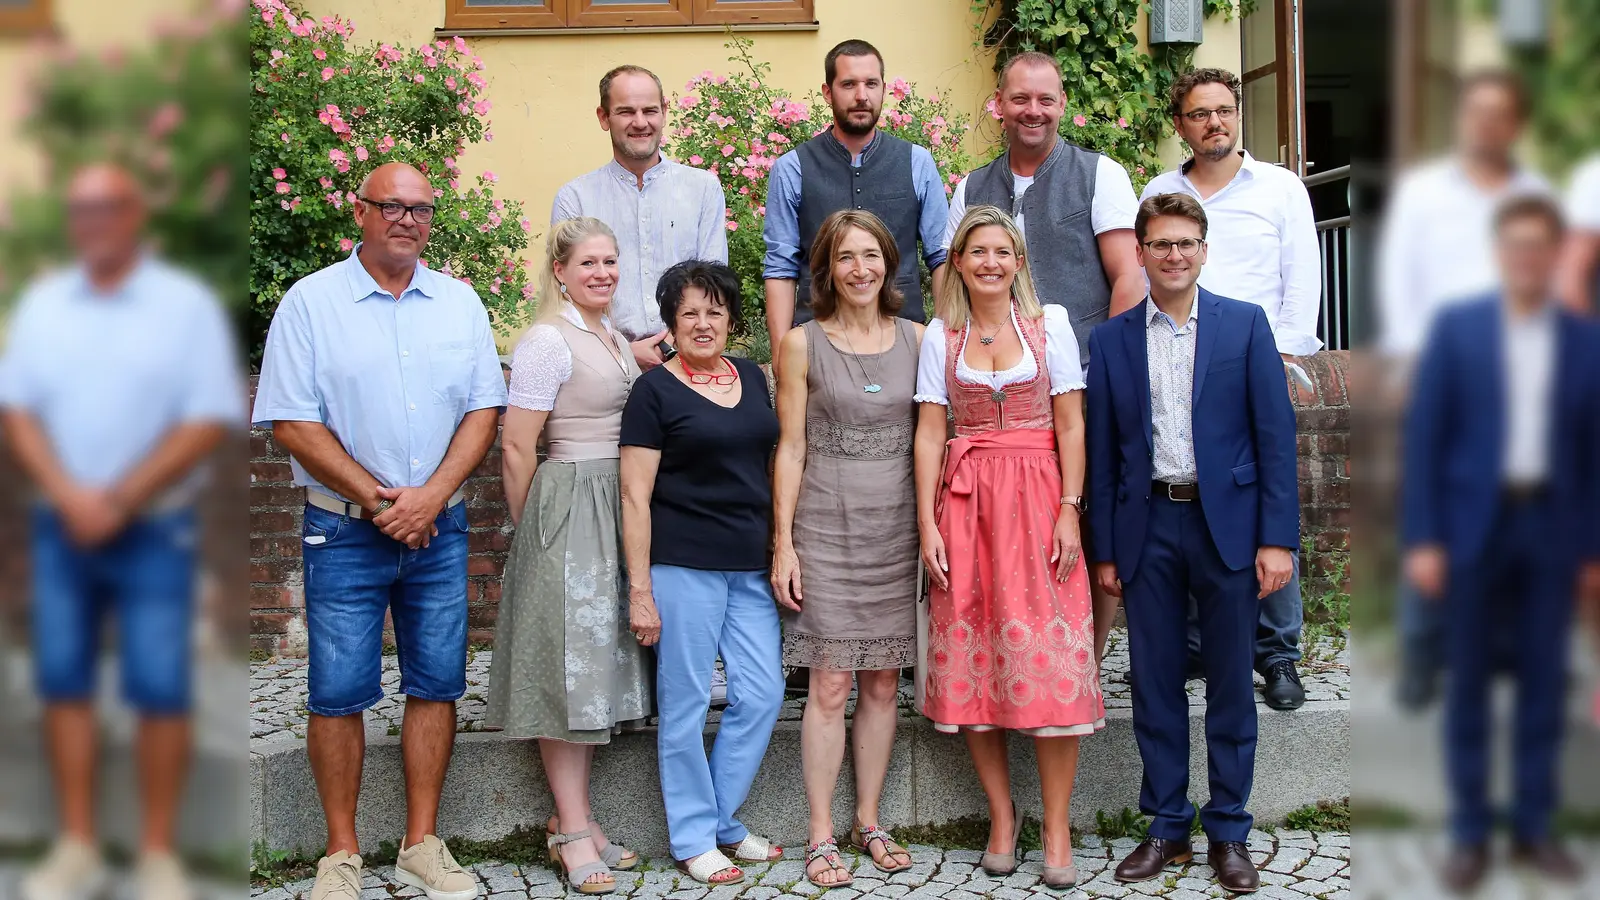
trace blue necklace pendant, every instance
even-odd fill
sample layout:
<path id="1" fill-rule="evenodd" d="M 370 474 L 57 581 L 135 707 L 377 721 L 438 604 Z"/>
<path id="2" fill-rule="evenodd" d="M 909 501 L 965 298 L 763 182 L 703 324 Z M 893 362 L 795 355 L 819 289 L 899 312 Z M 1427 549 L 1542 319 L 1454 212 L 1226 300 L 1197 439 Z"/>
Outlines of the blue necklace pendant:
<path id="1" fill-rule="evenodd" d="M 881 385 L 875 384 L 866 384 L 863 388 L 864 392 L 874 394 L 880 392 L 882 389 Z"/>

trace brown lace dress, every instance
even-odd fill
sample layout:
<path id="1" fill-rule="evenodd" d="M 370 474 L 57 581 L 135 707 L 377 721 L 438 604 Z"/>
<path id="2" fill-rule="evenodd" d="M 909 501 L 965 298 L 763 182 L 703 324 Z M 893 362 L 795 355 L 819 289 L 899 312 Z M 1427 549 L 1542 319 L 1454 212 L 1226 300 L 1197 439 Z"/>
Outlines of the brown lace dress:
<path id="1" fill-rule="evenodd" d="M 918 539 L 912 453 L 918 347 L 912 324 L 896 318 L 896 342 L 884 354 L 849 354 L 836 349 L 816 322 L 805 323 L 808 350 L 807 461 L 792 529 L 803 582 L 803 613 L 785 612 L 784 664 L 849 671 L 901 668 L 915 663 Z M 882 388 L 870 393 L 862 388 L 871 382 Z"/>

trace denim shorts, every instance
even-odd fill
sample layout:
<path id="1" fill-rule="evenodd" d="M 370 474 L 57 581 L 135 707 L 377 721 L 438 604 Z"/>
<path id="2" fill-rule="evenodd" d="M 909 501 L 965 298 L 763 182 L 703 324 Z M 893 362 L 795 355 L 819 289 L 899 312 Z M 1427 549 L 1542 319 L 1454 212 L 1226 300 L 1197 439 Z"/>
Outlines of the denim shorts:
<path id="1" fill-rule="evenodd" d="M 400 692 L 424 700 L 455 701 L 466 692 L 468 522 L 464 501 L 442 512 L 435 521 L 438 533 L 426 548 L 411 549 L 387 536 L 373 523 L 307 505 L 304 510 L 303 539 L 304 592 L 309 646 L 308 711 L 321 716 L 356 715 L 382 700 L 382 657 L 385 614 L 391 611 L 401 674 Z"/>
<path id="2" fill-rule="evenodd" d="M 185 509 L 136 518 L 113 541 L 89 550 L 73 544 L 58 513 L 37 507 L 31 513 L 31 555 L 33 583 L 31 621 L 36 688 L 44 703 L 89 701 L 94 696 L 104 613 L 113 610 L 117 621 L 122 693 L 129 706 L 147 715 L 180 715 L 188 712 L 191 701 L 192 658 L 191 631 L 194 606 L 196 532 L 194 511 Z"/>

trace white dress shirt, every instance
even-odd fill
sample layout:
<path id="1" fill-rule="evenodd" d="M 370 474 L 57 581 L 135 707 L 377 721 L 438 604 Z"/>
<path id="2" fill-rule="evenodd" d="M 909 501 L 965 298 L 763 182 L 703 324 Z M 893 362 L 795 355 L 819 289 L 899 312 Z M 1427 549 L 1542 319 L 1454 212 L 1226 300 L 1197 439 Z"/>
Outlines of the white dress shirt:
<path id="1" fill-rule="evenodd" d="M 1536 484 L 1545 481 L 1549 473 L 1549 435 L 1556 346 L 1557 319 L 1553 300 L 1551 305 L 1531 315 L 1517 315 L 1503 308 L 1502 369 L 1506 378 L 1503 400 L 1506 424 L 1502 475 L 1505 483 L 1515 485 Z"/>
<path id="2" fill-rule="evenodd" d="M 1193 418 L 1192 408 L 1199 298 L 1198 291 L 1191 304 L 1187 320 L 1181 327 L 1148 297 L 1145 304 L 1146 336 L 1150 390 L 1153 454 L 1153 478 L 1170 483 L 1190 483 L 1198 480 L 1192 436 Z"/>
<path id="3" fill-rule="evenodd" d="M 1600 232 L 1600 154 L 1595 154 L 1579 166 L 1573 175 L 1567 205 L 1567 215 L 1570 227 L 1576 230 L 1590 232 Z"/>
<path id="4" fill-rule="evenodd" d="M 551 223 L 579 216 L 597 217 L 612 229 L 618 242 L 618 282 L 610 313 L 616 328 L 632 342 L 661 332 L 663 325 L 654 291 L 663 272 L 674 264 L 693 258 L 727 263 L 728 257 L 725 200 L 717 175 L 664 157 L 644 174 L 644 186 L 640 189 L 637 177 L 614 160 L 565 184 L 557 193 L 551 213 Z"/>
<path id="5" fill-rule="evenodd" d="M 1186 176 L 1193 163 L 1156 176 L 1146 186 L 1140 200 L 1159 194 L 1186 193 L 1198 200 L 1208 216 L 1207 259 L 1198 284 L 1215 294 L 1255 304 L 1265 309 L 1279 353 L 1299 356 L 1315 353 L 1323 344 L 1316 336 L 1321 296 L 1321 257 L 1309 193 L 1299 178 L 1287 169 L 1255 159 L 1242 150 L 1243 164 L 1230 183 L 1207 198 L 1201 198 L 1199 189 Z"/>
<path id="6" fill-rule="evenodd" d="M 1392 356 L 1411 357 L 1421 350 L 1435 314 L 1445 305 L 1481 296 L 1500 286 L 1493 248 L 1493 216 L 1498 204 L 1507 196 L 1552 192 L 1549 183 L 1536 173 L 1519 168 L 1500 190 L 1484 191 L 1471 181 L 1458 159 L 1448 158 L 1427 164 L 1403 176 L 1392 196 L 1383 227 L 1379 248 L 1378 310 L 1381 329 L 1379 349 Z"/>

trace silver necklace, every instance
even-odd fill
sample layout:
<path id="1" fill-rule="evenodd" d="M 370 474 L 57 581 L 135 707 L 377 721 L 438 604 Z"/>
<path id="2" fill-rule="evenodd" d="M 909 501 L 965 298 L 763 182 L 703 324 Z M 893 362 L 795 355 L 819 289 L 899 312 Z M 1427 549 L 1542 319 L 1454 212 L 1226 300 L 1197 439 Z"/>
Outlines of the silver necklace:
<path id="1" fill-rule="evenodd" d="M 864 360 L 855 351 L 846 326 L 841 321 L 841 333 L 846 340 L 847 346 L 862 372 L 863 377 L 869 381 L 863 387 L 863 392 L 871 394 L 877 394 L 883 389 L 876 375 L 881 373 L 881 357 L 874 366 L 874 374 L 869 376 Z M 875 337 L 882 329 L 880 320 L 873 337 Z"/>
<path id="2" fill-rule="evenodd" d="M 986 346 L 992 344 L 996 338 L 1004 322 L 994 327 L 994 333 L 986 336 L 984 335 L 982 326 L 977 326 L 980 333 L 980 343 Z M 976 320 L 974 320 L 974 324 L 977 325 Z"/>

